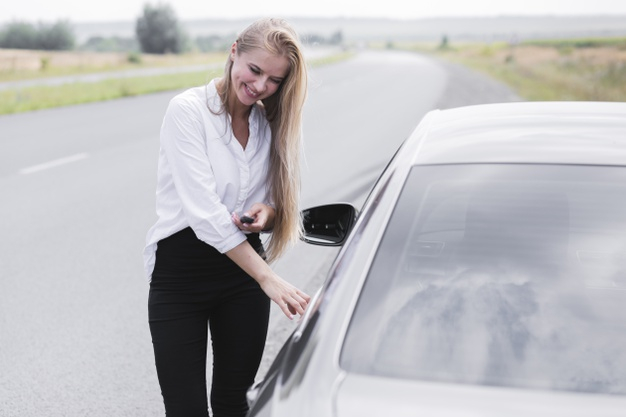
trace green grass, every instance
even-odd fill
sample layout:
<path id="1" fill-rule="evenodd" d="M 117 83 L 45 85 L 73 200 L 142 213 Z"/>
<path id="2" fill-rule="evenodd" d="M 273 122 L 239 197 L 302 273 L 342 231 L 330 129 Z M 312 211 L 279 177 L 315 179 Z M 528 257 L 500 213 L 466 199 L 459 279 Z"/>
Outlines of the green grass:
<path id="1" fill-rule="evenodd" d="M 327 65 L 346 60 L 351 58 L 356 54 L 350 51 L 346 51 L 341 53 L 331 55 L 311 60 L 309 63 L 310 66 L 318 66 Z"/>
<path id="2" fill-rule="evenodd" d="M 602 65 L 596 65 L 583 62 L 555 62 L 539 64 L 531 67 L 519 65 L 513 61 L 497 67 L 483 67 L 483 71 L 507 83 L 523 97 L 529 100 L 543 100 L 552 101 L 561 100 L 584 101 L 626 101 L 626 66 L 618 63 L 610 63 Z"/>
<path id="3" fill-rule="evenodd" d="M 145 77 L 138 77 L 119 79 L 109 79 L 92 83 L 75 83 L 56 86 L 39 86 L 7 91 L 0 91 L 0 114 L 8 114 L 99 101 L 108 100 L 158 92 L 185 88 L 206 83 L 210 79 L 220 75 L 223 71 L 219 70 L 164 75 Z"/>
<path id="4" fill-rule="evenodd" d="M 609 47 L 626 48 L 626 38 L 622 37 L 616 38 L 582 38 L 568 39 L 546 40 L 540 40 L 524 41 L 521 45 L 530 45 L 548 47 L 553 47 L 561 49 L 566 48 L 590 48 Z"/>

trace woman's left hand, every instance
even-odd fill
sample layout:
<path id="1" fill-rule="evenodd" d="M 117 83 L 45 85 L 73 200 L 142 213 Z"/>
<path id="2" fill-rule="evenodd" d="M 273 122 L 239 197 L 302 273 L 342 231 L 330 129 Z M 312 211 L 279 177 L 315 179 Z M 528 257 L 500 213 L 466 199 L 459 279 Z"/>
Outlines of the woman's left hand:
<path id="1" fill-rule="evenodd" d="M 241 215 L 250 217 L 255 220 L 251 223 L 242 223 L 240 216 L 236 213 L 232 213 L 232 217 L 233 223 L 241 230 L 256 233 L 269 230 L 273 227 L 275 212 L 273 208 L 267 205 L 260 203 L 256 203 L 251 206 L 249 210 L 246 211 Z"/>

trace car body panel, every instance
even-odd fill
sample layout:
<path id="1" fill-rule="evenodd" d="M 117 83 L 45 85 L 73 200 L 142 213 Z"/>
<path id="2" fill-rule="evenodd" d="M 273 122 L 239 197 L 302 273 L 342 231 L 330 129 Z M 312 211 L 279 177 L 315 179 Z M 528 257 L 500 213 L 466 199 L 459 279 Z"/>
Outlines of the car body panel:
<path id="1" fill-rule="evenodd" d="M 526 417 L 530 416 L 579 417 L 599 416 L 610 417 L 623 417 L 626 411 L 626 397 L 618 396 L 557 392 L 427 382 L 382 378 L 351 374 L 343 380 L 336 397 L 337 416 L 393 415 L 395 417 L 413 417 L 417 416 L 440 417 L 478 416 L 485 417 Z"/>
<path id="2" fill-rule="evenodd" d="M 482 105 L 432 112 L 426 116 L 423 122 L 427 127 L 421 134 L 419 128 L 410 140 L 421 142 L 419 151 L 414 154 L 413 164 L 490 163 L 496 162 L 625 165 L 626 161 L 626 103 L 560 102 L 543 103 L 510 103 Z"/>

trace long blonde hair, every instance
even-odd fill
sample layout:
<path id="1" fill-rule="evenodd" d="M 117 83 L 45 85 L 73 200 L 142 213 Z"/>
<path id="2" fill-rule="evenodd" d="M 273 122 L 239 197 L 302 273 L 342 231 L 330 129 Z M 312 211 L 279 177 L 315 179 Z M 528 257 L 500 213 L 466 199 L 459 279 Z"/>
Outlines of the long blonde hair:
<path id="1" fill-rule="evenodd" d="M 286 57 L 290 64 L 288 73 L 275 93 L 262 101 L 272 133 L 268 182 L 275 210 L 275 218 L 274 225 L 267 249 L 267 258 L 269 262 L 278 258 L 287 248 L 302 236 L 302 226 L 299 203 L 300 191 L 300 168 L 302 117 L 303 108 L 307 93 L 307 71 L 298 35 L 285 20 L 269 18 L 257 20 L 240 33 L 237 39 L 237 55 L 256 48 L 264 49 L 271 54 Z M 224 110 L 228 113 L 231 107 L 229 100 L 232 87 L 231 74 L 233 63 L 229 56 L 226 63 L 225 73 L 218 91 L 222 101 Z"/>

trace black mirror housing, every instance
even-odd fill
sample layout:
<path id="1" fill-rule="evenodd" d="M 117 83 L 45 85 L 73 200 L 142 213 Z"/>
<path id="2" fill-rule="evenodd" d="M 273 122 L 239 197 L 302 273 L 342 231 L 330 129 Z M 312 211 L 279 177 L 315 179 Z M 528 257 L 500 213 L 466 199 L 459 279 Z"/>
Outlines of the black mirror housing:
<path id="1" fill-rule="evenodd" d="M 302 215 L 304 228 L 304 235 L 302 240 L 311 244 L 325 246 L 342 246 L 354 225 L 358 214 L 357 210 L 350 204 L 343 203 L 338 203 L 313 207 L 302 211 Z"/>

